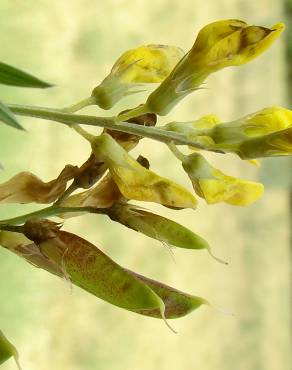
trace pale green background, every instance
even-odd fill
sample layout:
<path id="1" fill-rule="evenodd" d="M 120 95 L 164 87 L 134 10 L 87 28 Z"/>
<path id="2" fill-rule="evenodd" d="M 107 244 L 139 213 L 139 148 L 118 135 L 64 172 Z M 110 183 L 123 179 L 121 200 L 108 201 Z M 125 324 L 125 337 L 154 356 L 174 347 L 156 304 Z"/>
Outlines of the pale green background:
<path id="1" fill-rule="evenodd" d="M 5 250 L 0 250 L 0 327 L 18 347 L 24 370 L 157 370 L 288 370 L 290 365 L 289 266 L 288 159 L 267 159 L 260 170 L 231 156 L 219 157 L 212 155 L 212 162 L 234 175 L 263 181 L 267 187 L 264 197 L 251 207 L 242 209 L 225 205 L 207 206 L 201 201 L 198 211 L 187 210 L 176 212 L 157 206 L 151 208 L 186 225 L 210 241 L 215 254 L 230 261 L 229 267 L 218 264 L 202 251 L 175 250 L 175 263 L 166 249 L 158 243 L 111 222 L 103 216 L 88 216 L 70 220 L 65 227 L 95 243 L 122 265 L 191 293 L 205 297 L 217 306 L 235 313 L 234 318 L 208 308 L 202 308 L 185 318 L 171 322 L 180 334 L 173 335 L 161 321 L 140 316 L 114 307 L 75 287 L 72 293 L 68 283 L 36 269 Z M 0 99 L 6 102 L 34 104 L 61 108 L 87 96 L 106 74 L 117 57 L 125 50 L 147 43 L 163 43 L 179 45 L 186 50 L 190 48 L 199 29 L 208 22 L 223 18 L 241 18 L 256 24 L 269 25 L 285 19 L 281 1 L 265 0 L 210 1 L 188 0 L 106 0 L 0 0 L 0 60 L 18 66 L 56 84 L 56 88 L 44 91 L 17 89 L 1 86 Z M 193 119 L 207 113 L 216 113 L 225 121 L 270 105 L 286 105 L 284 45 L 281 40 L 259 59 L 244 67 L 224 70 L 208 80 L 207 88 L 189 97 L 161 122 Z M 88 145 L 67 128 L 58 124 L 31 119 L 20 119 L 28 134 L 0 126 L 0 161 L 6 168 L 0 174 L 0 183 L 21 170 L 30 170 L 45 180 L 51 180 L 66 163 L 80 164 L 90 154 Z M 140 152 L 150 158 L 152 169 L 191 188 L 179 165 L 162 144 L 145 140 L 134 153 Z M 0 207 L 0 219 L 19 214 L 21 208 L 12 205 Z M 133 101 L 124 99 L 111 114 L 143 101 L 143 94 Z M 13 362 L 9 361 L 0 370 L 16 369 Z M 103 115 L 94 107 L 83 112 Z M 36 206 L 24 206 L 25 210 L 36 209 Z"/>

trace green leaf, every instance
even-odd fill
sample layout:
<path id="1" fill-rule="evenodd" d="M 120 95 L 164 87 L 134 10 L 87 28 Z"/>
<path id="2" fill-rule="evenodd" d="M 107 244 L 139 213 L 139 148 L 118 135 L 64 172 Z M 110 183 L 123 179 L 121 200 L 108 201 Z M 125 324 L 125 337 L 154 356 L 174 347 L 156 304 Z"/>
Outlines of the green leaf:
<path id="1" fill-rule="evenodd" d="M 18 122 L 15 118 L 11 111 L 0 101 L 0 121 L 1 121 L 8 125 L 21 130 L 25 130 L 24 129 Z"/>
<path id="2" fill-rule="evenodd" d="M 4 63 L 0 62 L 0 84 L 23 87 L 38 88 L 47 88 L 53 86 L 53 85 L 47 83 L 23 71 Z"/>
<path id="3" fill-rule="evenodd" d="M 21 369 L 19 364 L 18 357 L 18 353 L 16 349 L 12 343 L 6 338 L 1 330 L 0 331 L 0 365 L 7 361 L 9 358 L 14 357 L 15 360 L 19 370 L 20 369 Z"/>

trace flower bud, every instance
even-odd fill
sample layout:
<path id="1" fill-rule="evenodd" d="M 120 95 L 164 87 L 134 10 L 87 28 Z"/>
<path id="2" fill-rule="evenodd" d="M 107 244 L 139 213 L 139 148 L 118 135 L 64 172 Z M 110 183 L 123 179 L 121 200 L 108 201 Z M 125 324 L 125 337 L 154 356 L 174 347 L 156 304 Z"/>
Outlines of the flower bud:
<path id="1" fill-rule="evenodd" d="M 262 195 L 264 188 L 262 184 L 254 182 L 242 180 L 225 174 L 219 170 L 211 166 L 201 154 L 195 153 L 185 157 L 185 159 L 182 163 L 184 170 L 186 171 L 192 182 L 194 189 L 199 196 L 205 199 L 208 204 L 212 204 L 220 202 L 224 202 L 232 205 L 241 206 L 247 206 L 253 203 Z"/>
<path id="2" fill-rule="evenodd" d="M 97 105 L 104 109 L 110 109 L 121 99 L 127 95 L 134 94 L 142 90 L 132 90 L 146 83 L 158 83 L 163 81 L 169 74 L 173 68 L 183 56 L 184 52 L 179 47 L 164 45 L 148 45 L 146 46 L 141 46 L 135 49 L 130 50 L 121 55 L 114 65 L 109 75 L 103 80 L 101 84 L 94 89 L 92 93 L 92 97 Z"/>
<path id="3" fill-rule="evenodd" d="M 190 51 L 184 56 L 171 73 L 149 97 L 146 103 L 147 110 L 161 115 L 165 115 L 182 99 L 190 93 L 198 89 L 200 86 L 210 74 L 229 66 L 239 66 L 249 62 L 265 51 L 278 37 L 284 29 L 284 25 L 280 23 L 268 28 L 257 26 L 249 26 L 244 21 L 230 19 L 214 22 L 204 27 L 199 33 L 194 45 Z"/>
<path id="4" fill-rule="evenodd" d="M 120 191 L 125 198 L 158 203 L 167 206 L 183 208 L 196 208 L 197 200 L 188 191 L 181 186 L 169 180 L 158 175 L 152 171 L 145 168 L 132 158 L 112 137 L 107 134 L 102 134 L 93 141 L 92 146 L 92 150 L 98 158 L 106 163 L 113 178 Z"/>

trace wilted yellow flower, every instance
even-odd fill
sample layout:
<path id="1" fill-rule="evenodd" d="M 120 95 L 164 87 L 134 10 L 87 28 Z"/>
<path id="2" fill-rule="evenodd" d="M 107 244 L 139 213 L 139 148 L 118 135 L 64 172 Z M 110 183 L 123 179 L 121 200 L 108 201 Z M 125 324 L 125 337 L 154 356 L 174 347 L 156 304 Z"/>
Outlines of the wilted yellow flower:
<path id="1" fill-rule="evenodd" d="M 225 174 L 219 170 L 211 166 L 201 154 L 195 153 L 194 154 L 187 156 L 182 163 L 184 169 L 189 176 L 196 192 L 199 196 L 205 199 L 208 204 L 212 204 L 220 202 L 224 202 L 232 205 L 241 206 L 246 206 L 251 204 L 257 200 L 262 195 L 264 188 L 262 184 L 254 182 L 242 180 Z"/>
<path id="2" fill-rule="evenodd" d="M 96 186 L 90 189 L 80 193 L 72 195 L 58 204 L 62 207 L 85 207 L 106 208 L 110 207 L 115 203 L 121 200 L 123 197 L 113 179 L 111 175 L 107 174 Z M 82 212 L 78 213 L 74 212 L 72 213 L 68 212 L 58 216 L 64 218 L 68 218 L 78 216 L 82 214 Z"/>
<path id="3" fill-rule="evenodd" d="M 230 144 L 237 143 L 250 138 L 262 136 L 271 133 L 286 129 L 292 126 L 292 111 L 279 106 L 274 106 L 272 107 L 268 107 L 234 121 L 220 124 L 208 132 L 216 144 Z"/>
<path id="4" fill-rule="evenodd" d="M 184 54 L 183 50 L 175 46 L 151 44 L 151 45 L 141 46 L 135 49 L 130 50 L 121 55 L 112 68 L 111 72 L 102 82 L 102 83 L 93 90 L 92 95 L 94 99 L 94 103 L 105 109 L 109 109 L 115 105 L 122 97 L 142 91 L 132 89 L 142 86 L 146 83 L 160 83 L 166 78 Z"/>
<path id="5" fill-rule="evenodd" d="M 284 29 L 284 25 L 280 23 L 269 28 L 258 26 L 249 26 L 244 21 L 230 19 L 219 21 L 209 24 L 200 31 L 193 47 L 176 66 L 171 73 L 149 97 L 145 105 L 147 111 L 156 113 L 160 115 L 165 115 L 185 96 L 199 87 L 209 75 L 225 67 L 242 65 L 254 59 L 266 50 L 278 37 Z"/>
<path id="6" fill-rule="evenodd" d="M 251 159 L 264 157 L 281 156 L 286 156 L 292 154 L 292 127 L 263 136 L 252 138 L 241 143 L 235 148 L 232 150 L 236 153 L 243 159 Z"/>
<path id="7" fill-rule="evenodd" d="M 22 172 L 16 175 L 5 183 L 0 184 L 0 203 L 29 203 L 33 202 L 38 203 L 50 203 L 56 200 L 65 191 L 67 183 L 69 180 L 73 179 L 77 169 L 75 166 L 67 165 L 56 179 L 49 182 L 44 182 L 30 172 Z"/>
<path id="8" fill-rule="evenodd" d="M 135 160 L 108 134 L 101 134 L 92 144 L 92 149 L 96 156 L 106 163 L 113 178 L 119 189 L 125 198 L 158 203 L 162 204 L 166 206 L 182 208 L 196 208 L 197 201 L 192 194 L 181 186 L 165 178 L 158 175 L 152 171 L 145 168 Z"/>
<path id="9" fill-rule="evenodd" d="M 266 108 L 232 122 L 224 123 L 210 129 L 208 135 L 212 138 L 214 145 L 212 147 L 228 152 L 234 152 L 244 159 L 251 159 L 275 155 L 287 155 L 291 154 L 291 141 L 289 132 L 292 128 L 292 111 L 281 107 L 276 106 Z"/>

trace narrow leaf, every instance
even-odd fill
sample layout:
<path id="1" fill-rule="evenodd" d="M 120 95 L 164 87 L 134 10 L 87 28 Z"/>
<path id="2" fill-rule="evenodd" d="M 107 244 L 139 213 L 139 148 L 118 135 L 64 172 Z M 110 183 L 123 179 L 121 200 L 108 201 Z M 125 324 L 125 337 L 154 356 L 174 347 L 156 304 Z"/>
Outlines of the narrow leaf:
<path id="1" fill-rule="evenodd" d="M 1 121 L 8 125 L 21 130 L 25 130 L 23 128 L 18 122 L 15 118 L 11 111 L 0 101 L 0 121 Z"/>
<path id="2" fill-rule="evenodd" d="M 47 88 L 52 86 L 52 85 L 37 78 L 17 68 L 11 66 L 2 62 L 0 62 L 0 84 L 23 87 L 40 88 Z"/>
<path id="3" fill-rule="evenodd" d="M 14 357 L 15 360 L 17 365 L 18 369 L 21 370 L 21 368 L 18 359 L 18 353 L 16 349 L 12 343 L 6 338 L 1 330 L 0 331 L 0 365 L 2 364 L 9 359 L 9 358 Z"/>

